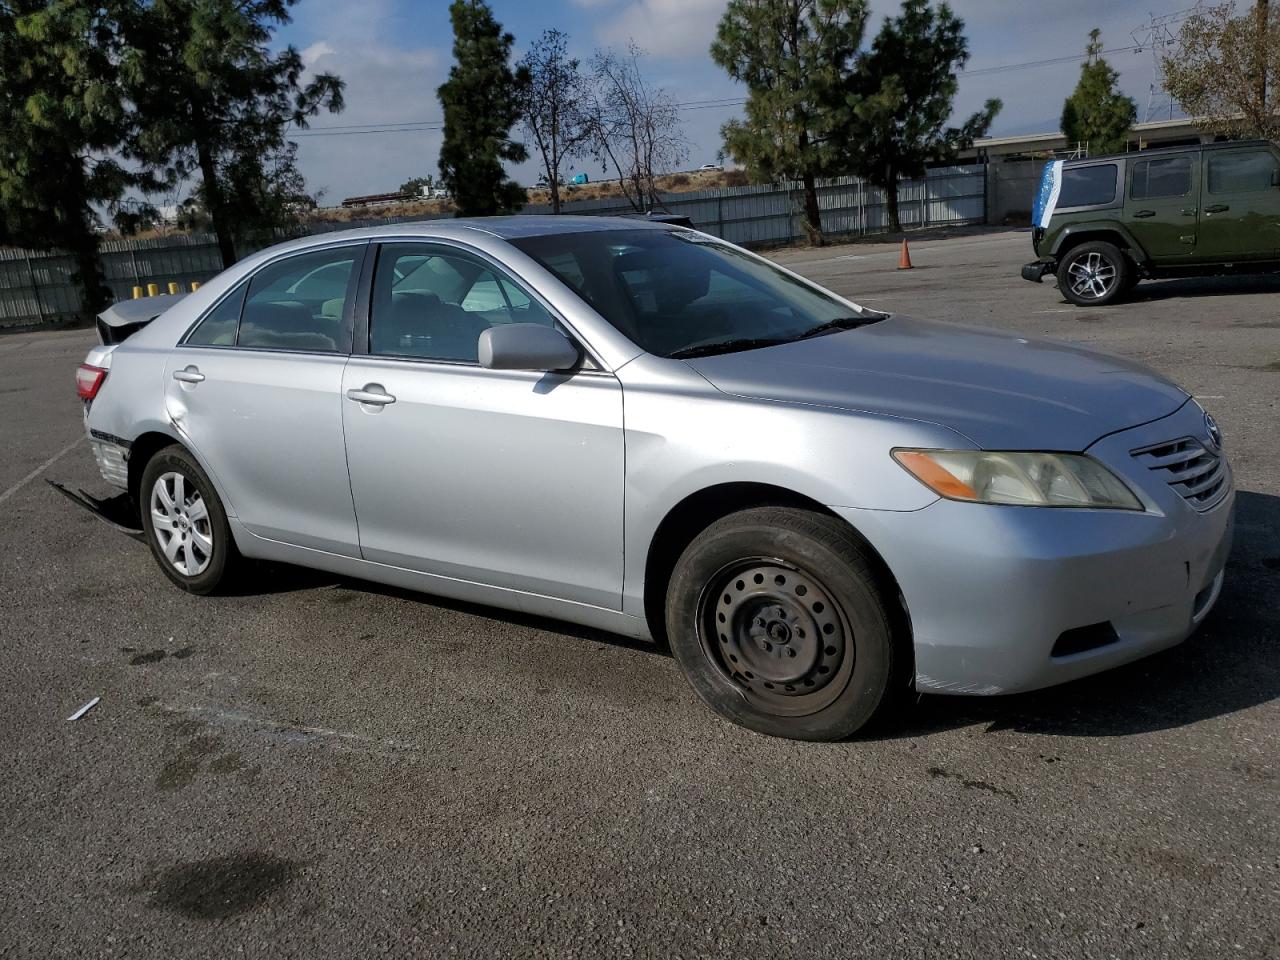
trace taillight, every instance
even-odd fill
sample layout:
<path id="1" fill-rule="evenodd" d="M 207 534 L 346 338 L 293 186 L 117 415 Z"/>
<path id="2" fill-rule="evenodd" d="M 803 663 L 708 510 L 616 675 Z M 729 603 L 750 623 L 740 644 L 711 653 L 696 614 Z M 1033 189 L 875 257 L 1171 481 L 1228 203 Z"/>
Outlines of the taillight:
<path id="1" fill-rule="evenodd" d="M 95 398 L 106 378 L 108 369 L 83 363 L 78 366 L 76 373 L 76 387 L 79 398 L 87 401 Z"/>

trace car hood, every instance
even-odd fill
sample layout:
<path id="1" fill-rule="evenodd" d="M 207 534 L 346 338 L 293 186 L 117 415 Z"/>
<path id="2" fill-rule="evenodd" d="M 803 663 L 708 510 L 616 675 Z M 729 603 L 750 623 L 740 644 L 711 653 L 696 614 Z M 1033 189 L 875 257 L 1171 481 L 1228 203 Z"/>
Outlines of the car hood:
<path id="1" fill-rule="evenodd" d="M 1167 416 L 1184 404 L 1189 394 L 1147 367 L 1076 345 L 1041 339 L 1024 338 L 984 329 L 916 320 L 896 315 L 861 328 L 771 347 L 686 361 L 719 390 L 737 396 L 821 405 L 929 421 L 954 429 L 985 449 L 1039 449 L 1080 451 L 1105 434 Z"/>

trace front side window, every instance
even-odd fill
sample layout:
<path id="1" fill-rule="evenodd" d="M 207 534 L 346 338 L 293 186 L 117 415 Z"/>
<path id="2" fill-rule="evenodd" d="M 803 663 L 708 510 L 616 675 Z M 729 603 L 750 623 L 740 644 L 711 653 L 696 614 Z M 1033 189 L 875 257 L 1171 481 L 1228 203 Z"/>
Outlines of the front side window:
<path id="1" fill-rule="evenodd" d="M 1136 200 L 1188 196 L 1192 190 L 1192 160 L 1188 155 L 1137 161 L 1132 164 L 1132 175 L 1130 197 Z"/>
<path id="2" fill-rule="evenodd" d="M 1280 166 L 1273 154 L 1267 149 L 1223 153 L 1209 153 L 1207 160 L 1207 191 L 1212 194 L 1245 193 L 1259 193 L 1276 188 L 1276 173 Z"/>
<path id="3" fill-rule="evenodd" d="M 1117 165 L 1112 163 L 1078 167 L 1068 166 L 1063 169 L 1061 188 L 1057 204 L 1058 208 L 1104 204 L 1112 202 L 1116 198 Z"/>
<path id="4" fill-rule="evenodd" d="M 380 249 L 373 282 L 369 345 L 369 354 L 470 363 L 477 363 L 479 334 L 492 326 L 513 323 L 536 323 L 552 326 L 555 320 L 543 307 L 524 293 L 514 282 L 477 257 L 444 248 L 409 243 L 384 245 Z"/>
<path id="5" fill-rule="evenodd" d="M 646 351 L 668 357 L 692 356 L 768 345 L 873 322 L 882 316 L 871 312 L 859 313 L 848 304 L 749 254 L 700 234 L 684 230 L 622 229 L 527 237 L 510 241 L 553 273 L 617 329 Z"/>
<path id="6" fill-rule="evenodd" d="M 251 278 L 241 316 L 237 343 L 240 347 L 329 353 L 343 350 L 344 313 L 352 291 L 358 248 L 344 247 L 299 255 L 266 266 Z"/>

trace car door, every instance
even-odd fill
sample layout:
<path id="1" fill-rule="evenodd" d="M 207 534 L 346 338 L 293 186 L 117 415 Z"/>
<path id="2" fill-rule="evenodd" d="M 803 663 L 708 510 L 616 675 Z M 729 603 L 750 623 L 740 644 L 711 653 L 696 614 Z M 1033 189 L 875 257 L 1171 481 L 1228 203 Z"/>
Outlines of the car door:
<path id="1" fill-rule="evenodd" d="M 369 301 L 367 334 L 358 337 L 343 380 L 343 418 L 362 555 L 371 561 L 613 609 L 621 607 L 623 456 L 621 384 L 588 359 L 579 371 L 554 373 L 484 369 L 476 362 L 479 333 L 493 324 L 519 322 L 564 326 L 543 302 L 490 259 L 456 246 L 406 241 L 378 248 Z"/>
<path id="2" fill-rule="evenodd" d="M 1201 244 L 1214 260 L 1232 262 L 1273 259 L 1280 256 L 1280 157 L 1264 144 L 1245 147 L 1207 150 L 1205 154 L 1206 177 L 1202 197 Z"/>
<path id="3" fill-rule="evenodd" d="M 231 511 L 250 532 L 265 538 L 353 557 L 359 556 L 358 535 L 346 467 L 341 398 L 342 371 L 349 357 L 354 296 L 367 243 L 334 245 L 289 255 L 265 264 L 216 303 L 191 329 L 168 359 L 164 382 L 167 410 L 183 436 L 220 483 Z"/>
<path id="4" fill-rule="evenodd" d="M 1199 169 L 1198 156 L 1196 151 L 1130 160 L 1123 220 L 1148 256 L 1166 261 L 1190 261 L 1197 256 Z"/>

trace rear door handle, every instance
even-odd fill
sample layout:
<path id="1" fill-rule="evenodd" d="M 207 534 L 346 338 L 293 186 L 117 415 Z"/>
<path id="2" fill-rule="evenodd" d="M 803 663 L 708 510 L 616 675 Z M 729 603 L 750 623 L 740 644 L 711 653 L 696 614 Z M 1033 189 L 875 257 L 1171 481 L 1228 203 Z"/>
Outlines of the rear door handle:
<path id="1" fill-rule="evenodd" d="M 378 384 L 367 384 L 363 389 L 351 389 L 346 392 L 346 397 L 350 400 L 364 404 L 369 404 L 379 406 L 387 405 L 395 402 L 396 398 L 388 393 Z"/>
<path id="2" fill-rule="evenodd" d="M 187 383 L 198 383 L 205 380 L 205 376 L 193 365 L 188 365 L 186 368 L 174 371 L 172 375 L 175 380 Z"/>
<path id="3" fill-rule="evenodd" d="M 1227 212 L 1230 208 L 1229 205 L 1223 204 L 1214 204 L 1204 207 L 1205 212 L 1210 214 L 1215 213 Z"/>
<path id="4" fill-rule="evenodd" d="M 1147 218 L 1154 217 L 1157 213 L 1153 210 L 1141 210 L 1135 212 L 1132 216 L 1135 218 Z"/>
<path id="5" fill-rule="evenodd" d="M 1197 208 L 1193 207 L 1183 208 L 1180 211 L 1183 216 L 1195 216 L 1197 213 Z"/>

